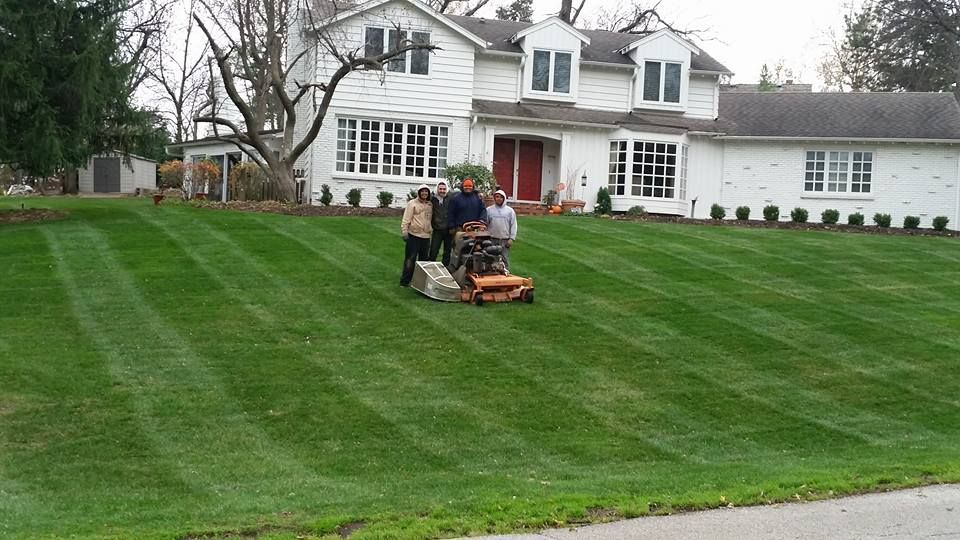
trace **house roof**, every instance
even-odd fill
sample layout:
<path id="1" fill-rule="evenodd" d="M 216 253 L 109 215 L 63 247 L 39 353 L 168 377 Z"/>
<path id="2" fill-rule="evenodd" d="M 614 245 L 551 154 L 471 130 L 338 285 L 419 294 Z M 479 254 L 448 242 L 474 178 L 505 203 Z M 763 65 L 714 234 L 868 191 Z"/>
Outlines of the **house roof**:
<path id="1" fill-rule="evenodd" d="M 208 136 L 184 141 L 180 143 L 173 143 L 166 145 L 166 149 L 181 148 L 181 147 L 220 143 L 229 144 L 235 144 L 231 141 L 236 140 L 236 136 L 232 133 L 225 133 L 220 136 Z M 275 129 L 271 130 L 264 130 L 260 131 L 260 135 L 269 138 L 277 138 L 283 133 L 283 129 Z"/>
<path id="2" fill-rule="evenodd" d="M 511 41 L 511 37 L 534 25 L 530 23 L 448 15 L 447 17 L 472 33 L 489 42 L 488 50 L 521 54 L 524 52 L 519 45 Z M 584 45 L 581 50 L 581 60 L 589 62 L 598 62 L 631 66 L 636 65 L 627 55 L 618 52 L 638 40 L 638 35 L 594 30 L 580 30 L 580 32 L 590 39 L 589 45 Z M 691 69 L 697 71 L 705 71 L 721 73 L 731 73 L 730 70 L 701 50 L 700 54 L 691 54 Z"/>
<path id="3" fill-rule="evenodd" d="M 960 140 L 960 105 L 955 97 L 948 93 L 783 93 L 779 92 L 731 93 L 720 93 L 719 117 L 732 125 L 727 136 L 757 137 L 830 138 L 859 139 L 897 139 Z"/>
<path id="4" fill-rule="evenodd" d="M 590 38 L 562 19 L 556 16 L 552 16 L 535 24 L 528 26 L 511 37 L 510 41 L 515 43 L 519 41 L 524 37 L 545 27 L 553 25 L 557 25 L 565 31 L 576 37 L 582 42 L 588 46 L 591 42 Z"/>
<path id="5" fill-rule="evenodd" d="M 407 3 L 428 16 L 444 24 L 474 43 L 476 46 L 484 47 L 488 45 L 482 38 L 463 27 L 458 24 L 445 14 L 440 13 L 418 0 L 409 0 Z M 392 0 L 369 0 L 338 12 L 331 17 L 325 18 L 322 22 L 324 26 L 328 26 L 380 6 L 387 3 Z"/>
<path id="6" fill-rule="evenodd" d="M 489 100 L 473 100 L 473 111 L 479 116 L 490 118 L 517 119 L 571 125 L 581 125 L 610 128 L 621 127 L 636 131 L 674 133 L 693 131 L 716 133 L 726 132 L 730 127 L 725 122 L 706 119 L 692 119 L 677 115 L 636 112 L 632 113 L 586 109 L 567 106 L 493 101 Z"/>

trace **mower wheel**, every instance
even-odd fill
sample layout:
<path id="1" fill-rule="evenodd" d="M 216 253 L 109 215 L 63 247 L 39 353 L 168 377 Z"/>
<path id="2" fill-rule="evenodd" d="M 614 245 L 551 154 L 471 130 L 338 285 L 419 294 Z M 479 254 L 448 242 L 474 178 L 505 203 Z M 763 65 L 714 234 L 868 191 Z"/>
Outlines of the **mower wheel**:
<path id="1" fill-rule="evenodd" d="M 482 295 L 477 295 L 475 298 L 474 303 L 476 306 L 481 307 L 484 305 L 484 300 Z"/>
<path id="2" fill-rule="evenodd" d="M 534 301 L 534 291 L 532 290 L 524 290 L 522 294 L 522 299 L 525 303 L 532 304 Z"/>

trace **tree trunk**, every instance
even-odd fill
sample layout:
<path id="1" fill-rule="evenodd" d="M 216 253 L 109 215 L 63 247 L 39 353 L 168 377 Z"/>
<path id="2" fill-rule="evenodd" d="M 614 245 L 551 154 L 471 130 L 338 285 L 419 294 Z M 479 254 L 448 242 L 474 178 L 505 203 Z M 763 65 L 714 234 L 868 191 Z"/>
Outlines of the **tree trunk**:
<path id="1" fill-rule="evenodd" d="M 571 21 L 572 7 L 572 0 L 562 0 L 561 8 L 558 15 L 559 18 L 568 23 L 572 22 Z"/>
<path id="2" fill-rule="evenodd" d="M 65 171 L 63 175 L 62 190 L 63 194 L 78 194 L 79 190 L 79 173 L 77 168 L 73 167 L 68 167 Z"/>
<path id="3" fill-rule="evenodd" d="M 296 202 L 296 186 L 292 166 L 287 166 L 283 165 L 276 173 L 276 178 L 277 192 L 276 196 L 278 200 L 286 202 Z"/>

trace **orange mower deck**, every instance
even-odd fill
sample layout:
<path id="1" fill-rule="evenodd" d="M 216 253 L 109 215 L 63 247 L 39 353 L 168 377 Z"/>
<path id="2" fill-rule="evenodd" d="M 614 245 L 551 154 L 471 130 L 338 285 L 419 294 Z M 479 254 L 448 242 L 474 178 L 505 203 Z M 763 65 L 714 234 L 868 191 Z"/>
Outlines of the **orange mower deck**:
<path id="1" fill-rule="evenodd" d="M 486 302 L 494 302 L 498 303 L 509 302 L 517 300 L 532 303 L 534 298 L 534 291 L 532 279 L 511 275 L 487 275 L 467 274 L 470 285 L 462 291 L 462 301 L 481 305 Z"/>

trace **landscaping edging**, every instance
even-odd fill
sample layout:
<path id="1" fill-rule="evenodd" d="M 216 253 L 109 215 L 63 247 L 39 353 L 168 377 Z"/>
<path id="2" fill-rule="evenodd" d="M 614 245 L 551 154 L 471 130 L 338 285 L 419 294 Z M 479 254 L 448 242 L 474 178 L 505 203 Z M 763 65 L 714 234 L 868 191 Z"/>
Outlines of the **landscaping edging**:
<path id="1" fill-rule="evenodd" d="M 648 222 L 655 223 L 669 223 L 750 228 L 779 229 L 842 232 L 851 233 L 888 235 L 957 237 L 958 233 L 952 230 L 938 231 L 931 229 L 920 228 L 916 229 L 906 229 L 895 227 L 859 226 L 855 225 L 812 223 L 800 223 L 781 221 L 751 220 L 733 220 L 699 219 L 671 216 L 652 215 L 638 216 L 630 216 L 622 215 L 612 217 L 616 220 Z"/>
<path id="2" fill-rule="evenodd" d="M 7 224 L 30 223 L 63 219 L 67 216 L 67 212 L 63 211 L 46 209 L 14 209 L 10 210 L 0 210 L 0 224 Z"/>

